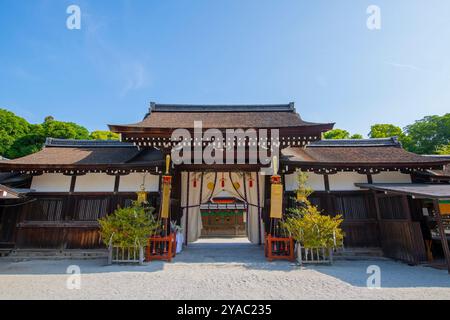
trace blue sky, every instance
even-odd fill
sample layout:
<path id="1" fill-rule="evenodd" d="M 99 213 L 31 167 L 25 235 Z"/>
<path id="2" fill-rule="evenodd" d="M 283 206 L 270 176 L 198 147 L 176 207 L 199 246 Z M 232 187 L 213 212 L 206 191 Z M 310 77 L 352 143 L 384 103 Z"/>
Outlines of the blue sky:
<path id="1" fill-rule="evenodd" d="M 298 0 L 182 0 L 178 1 L 132 0 L 59 1 L 55 0 L 0 0 L 0 107 L 11 110 L 35 123 L 42 122 L 45 116 L 51 115 L 60 120 L 77 122 L 92 130 L 105 128 L 108 123 L 133 123 L 142 119 L 150 102 L 203 104 L 238 103 L 286 103 L 295 100 L 297 110 L 306 121 L 337 122 L 336 126 L 357 133 L 367 134 L 372 123 L 393 123 L 403 126 L 430 114 L 443 114 L 450 111 L 450 1 L 446 0 L 316 0 L 312 1 Z M 366 27 L 367 7 L 373 3 L 381 8 L 381 30 L 371 31 Z M 81 7 L 81 30 L 66 29 L 67 8 L 71 3 Z"/>

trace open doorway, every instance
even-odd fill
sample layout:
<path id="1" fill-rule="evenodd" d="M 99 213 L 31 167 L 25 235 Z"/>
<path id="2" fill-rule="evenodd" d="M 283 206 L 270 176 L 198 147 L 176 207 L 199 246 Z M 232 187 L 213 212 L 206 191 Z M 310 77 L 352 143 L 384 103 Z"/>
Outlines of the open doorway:
<path id="1" fill-rule="evenodd" d="M 223 238 L 246 237 L 247 233 L 246 228 L 247 203 L 242 200 L 235 197 L 223 190 L 221 193 L 211 198 L 211 200 L 201 205 L 200 207 L 203 229 L 202 227 L 201 237 L 219 237 Z"/>
<path id="2" fill-rule="evenodd" d="M 188 244 L 196 241 L 201 237 L 223 237 L 228 238 L 247 237 L 252 244 L 260 244 L 263 237 L 264 227 L 262 223 L 262 211 L 264 200 L 264 177 L 257 172 L 181 172 L 181 179 L 182 184 L 181 193 L 181 201 L 182 215 L 181 224 Z"/>

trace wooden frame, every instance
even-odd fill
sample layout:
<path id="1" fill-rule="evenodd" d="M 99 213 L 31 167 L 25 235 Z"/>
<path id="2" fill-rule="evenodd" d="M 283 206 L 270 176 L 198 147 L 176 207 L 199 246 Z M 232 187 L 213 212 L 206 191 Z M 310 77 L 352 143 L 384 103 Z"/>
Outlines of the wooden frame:
<path id="1" fill-rule="evenodd" d="M 278 237 L 274 237 L 270 234 L 266 234 L 265 241 L 265 255 L 269 261 L 278 260 L 282 260 L 295 261 L 294 250 L 294 242 L 293 238 L 289 237 L 285 238 Z M 273 247 L 277 244 L 282 246 L 280 254 L 276 254 L 273 250 Z"/>
<path id="2" fill-rule="evenodd" d="M 159 260 L 165 260 L 171 262 L 172 258 L 176 256 L 176 233 L 172 233 L 165 237 L 159 236 L 154 236 L 149 238 L 146 249 L 146 261 Z M 163 249 L 162 252 L 154 247 L 162 245 Z"/>

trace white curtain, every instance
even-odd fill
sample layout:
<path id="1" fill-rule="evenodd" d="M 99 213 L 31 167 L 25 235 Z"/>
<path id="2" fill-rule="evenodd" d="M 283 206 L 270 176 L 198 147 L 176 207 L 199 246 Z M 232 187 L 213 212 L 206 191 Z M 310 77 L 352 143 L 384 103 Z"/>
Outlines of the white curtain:
<path id="1" fill-rule="evenodd" d="M 264 195 L 264 177 L 255 172 L 249 173 L 245 173 L 245 188 L 244 185 L 244 173 L 212 172 L 205 173 L 191 172 L 182 172 L 182 185 L 181 206 L 184 207 L 183 211 L 182 224 L 183 230 L 186 230 L 186 217 L 188 217 L 187 229 L 187 242 L 194 242 L 200 237 L 202 228 L 202 222 L 200 210 L 200 204 L 208 202 L 211 198 L 224 191 L 241 200 L 248 202 L 247 234 L 250 241 L 256 244 L 263 238 L 263 226 L 260 218 L 259 207 L 263 207 L 264 203 L 263 199 Z M 257 186 L 258 186 L 256 179 L 259 179 L 259 185 L 260 193 L 258 202 Z M 224 187 L 222 187 L 222 179 L 224 179 Z M 258 234 L 261 229 L 261 239 Z M 187 197 L 189 187 L 189 200 Z M 194 179 L 196 182 L 194 187 Z M 260 228 L 257 224 L 261 224 Z M 252 183 L 249 182 L 252 178 Z M 212 186 L 215 186 L 212 191 Z"/>

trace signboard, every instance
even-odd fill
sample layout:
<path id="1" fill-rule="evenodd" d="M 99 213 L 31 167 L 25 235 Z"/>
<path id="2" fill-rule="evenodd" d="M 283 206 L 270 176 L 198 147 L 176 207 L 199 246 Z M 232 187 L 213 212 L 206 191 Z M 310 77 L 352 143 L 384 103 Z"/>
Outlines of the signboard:
<path id="1" fill-rule="evenodd" d="M 270 213 L 270 218 L 274 218 L 281 219 L 282 217 L 282 213 L 283 191 L 283 185 L 281 184 L 272 184 L 271 187 L 271 192 Z"/>

